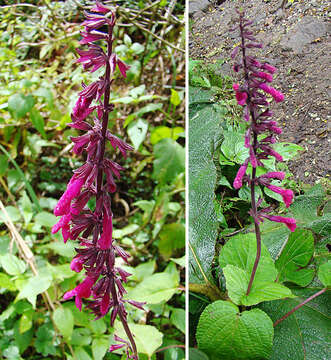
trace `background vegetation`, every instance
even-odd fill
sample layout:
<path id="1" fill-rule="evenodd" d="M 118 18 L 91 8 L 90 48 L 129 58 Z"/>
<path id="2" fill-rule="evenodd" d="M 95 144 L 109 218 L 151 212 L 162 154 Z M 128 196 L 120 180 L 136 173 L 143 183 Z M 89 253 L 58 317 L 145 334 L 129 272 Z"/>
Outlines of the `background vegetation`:
<path id="1" fill-rule="evenodd" d="M 258 167 L 258 175 L 270 171 L 284 171 L 287 175 L 280 186 L 292 189 L 296 195 L 294 202 L 288 211 L 278 195 L 262 187 L 256 187 L 257 198 L 263 191 L 265 200 L 261 206 L 272 206 L 275 214 L 295 217 L 298 229 L 292 234 L 284 225 L 266 220 L 261 226 L 261 234 L 263 245 L 263 256 L 271 266 L 259 265 L 265 277 L 260 284 L 261 291 L 250 304 L 243 304 L 239 298 L 242 291 L 246 292 L 245 275 L 249 279 L 256 253 L 256 243 L 252 218 L 248 214 L 250 207 L 250 188 L 244 185 L 238 192 L 232 185 L 239 167 L 248 156 L 248 151 L 244 145 L 245 123 L 241 119 L 241 108 L 234 97 L 232 88 L 233 80 L 228 76 L 223 76 L 220 70 L 223 60 L 207 65 L 203 61 L 191 60 L 189 67 L 189 250 L 189 312 L 190 360 L 247 359 L 288 359 L 295 360 L 328 358 L 330 354 L 328 343 L 329 339 L 330 291 L 326 292 L 305 305 L 294 314 L 273 329 L 273 323 L 306 299 L 326 287 L 330 288 L 330 257 L 331 212 L 328 181 L 310 186 L 296 182 L 287 165 L 287 161 L 294 158 L 302 148 L 293 143 L 276 143 L 273 148 L 283 156 L 285 162 L 275 164 L 274 159 L 265 161 L 266 168 Z M 281 299 L 267 302 L 268 291 L 264 291 L 268 272 L 278 273 L 277 278 L 270 279 L 271 283 L 285 284 L 294 297 L 275 292 L 270 299 Z M 236 280 L 222 270 L 232 266 L 242 273 Z M 266 319 L 262 319 L 260 309 L 264 310 Z M 242 323 L 245 316 L 247 323 Z"/>
<path id="2" fill-rule="evenodd" d="M 60 235 L 51 235 L 50 230 L 56 219 L 52 213 L 54 206 L 64 190 L 73 170 L 84 161 L 72 154 L 70 137 L 78 132 L 65 126 L 70 122 L 70 114 L 82 81 L 91 82 L 98 74 L 85 73 L 76 61 L 82 10 L 90 8 L 91 1 L 45 1 L 0 1 L 0 185 L 0 357 L 4 359 L 120 359 L 121 355 L 107 353 L 107 349 L 113 341 L 113 330 L 109 326 L 109 316 L 96 321 L 85 311 L 79 312 L 72 301 L 63 302 L 62 296 L 65 291 L 72 289 L 82 276 L 71 271 L 69 265 L 74 252 L 74 243 L 69 241 L 65 246 Z M 127 269 L 132 275 L 127 287 L 130 298 L 147 303 L 145 312 L 128 308 L 131 326 L 135 335 L 141 359 L 184 359 L 185 312 L 184 285 L 184 247 L 185 241 L 184 204 L 185 190 L 184 167 L 185 163 L 184 104 L 184 1 L 127 1 L 106 2 L 117 4 L 118 25 L 115 36 L 115 51 L 131 67 L 126 80 L 115 79 L 110 98 L 117 108 L 111 115 L 110 127 L 112 132 L 126 139 L 136 150 L 121 164 L 125 169 L 112 202 L 116 228 L 114 236 L 131 255 L 130 265 Z M 115 330 L 121 336 L 121 328 Z"/>

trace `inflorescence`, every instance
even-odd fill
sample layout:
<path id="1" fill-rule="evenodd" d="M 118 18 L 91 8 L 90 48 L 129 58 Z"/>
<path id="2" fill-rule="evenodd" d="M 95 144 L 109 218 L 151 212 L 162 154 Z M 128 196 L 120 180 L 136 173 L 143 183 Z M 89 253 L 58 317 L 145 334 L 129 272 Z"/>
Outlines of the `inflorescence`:
<path id="1" fill-rule="evenodd" d="M 85 12 L 86 20 L 82 23 L 86 30 L 81 32 L 82 38 L 80 44 L 89 46 L 87 50 L 76 50 L 80 56 L 77 62 L 82 63 L 84 69 L 93 72 L 105 66 L 105 73 L 96 81 L 88 85 L 82 84 L 82 90 L 71 114 L 72 122 L 68 125 L 73 128 L 84 131 L 84 135 L 70 138 L 74 142 L 73 152 L 78 155 L 86 153 L 86 163 L 75 171 L 65 190 L 54 210 L 54 214 L 61 217 L 58 223 L 53 226 L 52 233 L 57 233 L 61 228 L 64 242 L 69 239 L 78 241 L 79 245 L 76 249 L 77 254 L 71 262 L 71 269 L 76 272 L 85 271 L 85 279 L 72 290 L 64 294 L 65 300 L 75 297 L 75 302 L 78 309 L 82 309 L 83 298 L 87 308 L 95 314 L 96 319 L 102 317 L 111 311 L 110 322 L 112 327 L 117 316 L 122 323 L 129 340 L 129 342 L 115 335 L 115 339 L 118 343 L 110 347 L 110 351 L 125 347 L 128 358 L 137 359 L 137 351 L 134 339 L 127 322 L 127 313 L 123 304 L 128 303 L 141 309 L 143 304 L 135 301 L 122 299 L 126 292 L 123 286 L 127 281 L 130 274 L 115 265 L 115 257 L 119 255 L 127 264 L 129 256 L 122 248 L 113 241 L 112 234 L 113 229 L 110 193 L 114 193 L 116 189 L 114 178 L 120 178 L 120 171 L 124 169 L 115 162 L 105 157 L 105 142 L 109 141 L 114 150 L 118 149 L 125 159 L 131 147 L 108 130 L 108 121 L 109 113 L 114 109 L 114 105 L 109 103 L 110 95 L 110 87 L 113 81 L 113 75 L 117 67 L 124 78 L 129 67 L 112 52 L 113 39 L 113 31 L 115 24 L 115 12 L 98 1 L 89 13 Z M 107 45 L 107 52 L 93 42 L 104 40 Z M 93 197 L 96 199 L 94 212 L 86 205 Z M 95 114 L 92 122 L 87 121 L 87 116 Z M 109 28 L 107 32 L 100 31 L 106 27 Z"/>

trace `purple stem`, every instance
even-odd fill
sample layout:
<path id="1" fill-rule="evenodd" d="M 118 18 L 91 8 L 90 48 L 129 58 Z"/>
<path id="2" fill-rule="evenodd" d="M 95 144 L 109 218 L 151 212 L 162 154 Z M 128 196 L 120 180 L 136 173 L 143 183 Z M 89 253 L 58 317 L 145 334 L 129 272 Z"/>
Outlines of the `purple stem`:
<path id="1" fill-rule="evenodd" d="M 108 30 L 107 54 L 108 60 L 106 64 L 105 80 L 106 84 L 105 89 L 103 106 L 104 110 L 103 112 L 102 129 L 102 135 L 99 158 L 99 166 L 97 178 L 97 194 L 96 196 L 98 200 L 102 194 L 103 178 L 103 163 L 105 151 L 106 135 L 107 127 L 108 129 L 109 114 L 113 109 L 113 105 L 109 104 L 110 94 L 110 85 L 111 81 L 110 76 L 111 73 L 110 68 L 109 59 L 112 53 L 112 44 L 113 42 L 112 37 L 113 27 L 109 25 Z M 118 313 L 124 329 L 130 341 L 133 354 L 133 359 L 138 359 L 137 350 L 136 345 L 131 332 L 129 328 L 125 314 L 124 315 L 120 306 L 119 309 L 119 313 Z M 114 304 L 114 306 L 119 306 L 115 284 L 113 280 L 111 283 L 111 292 Z M 100 209 L 104 209 L 101 206 Z"/>
<path id="2" fill-rule="evenodd" d="M 315 298 L 324 293 L 327 289 L 328 288 L 323 288 L 323 289 L 313 295 L 309 297 L 301 303 L 295 307 L 286 314 L 281 318 L 274 323 L 273 326 L 273 327 L 277 326 L 277 325 L 288 317 L 292 314 L 297 310 Z"/>
<path id="3" fill-rule="evenodd" d="M 251 200 L 253 216 L 254 220 L 255 230 L 257 245 L 257 251 L 256 256 L 251 275 L 247 289 L 246 295 L 249 295 L 255 276 L 260 259 L 261 255 L 261 235 L 259 225 L 256 219 L 257 211 L 255 196 L 255 186 L 256 172 L 256 168 L 253 167 L 252 172 L 252 176 L 250 185 L 251 191 Z M 243 57 L 243 61 L 245 76 L 246 83 L 248 84 L 249 78 L 249 72 L 247 64 L 246 57 L 245 40 L 243 34 L 243 24 L 242 15 L 240 15 L 240 23 L 241 45 Z M 247 92 L 247 105 L 249 108 L 251 118 L 254 125 L 256 125 L 255 111 L 254 110 L 250 100 L 251 96 L 249 89 Z M 254 129 L 256 127 L 252 127 L 253 135 L 253 151 L 256 158 L 258 144 L 257 139 L 257 135 Z"/>

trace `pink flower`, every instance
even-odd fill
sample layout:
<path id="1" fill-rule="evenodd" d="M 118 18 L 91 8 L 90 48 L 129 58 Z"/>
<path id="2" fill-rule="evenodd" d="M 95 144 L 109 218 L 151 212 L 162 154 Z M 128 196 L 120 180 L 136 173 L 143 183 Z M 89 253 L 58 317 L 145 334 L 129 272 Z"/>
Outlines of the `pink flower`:
<path id="1" fill-rule="evenodd" d="M 133 149 L 132 147 L 116 136 L 107 131 L 106 136 L 109 141 L 114 149 L 115 151 L 117 147 L 118 148 L 122 154 L 125 159 L 127 155 L 126 152 L 127 151 L 132 151 Z"/>
<path id="2" fill-rule="evenodd" d="M 246 172 L 248 163 L 247 165 L 246 161 L 239 169 L 233 183 L 233 187 L 236 189 L 238 189 L 242 187 L 242 179 Z"/>
<path id="3" fill-rule="evenodd" d="M 269 74 L 261 71 L 259 71 L 254 73 L 253 72 L 252 76 L 258 77 L 267 81 L 268 82 L 272 82 L 273 78 L 272 75 Z"/>
<path id="4" fill-rule="evenodd" d="M 290 231 L 294 232 L 296 228 L 296 221 L 294 218 L 290 218 L 274 215 L 266 215 L 266 214 L 262 216 L 272 221 L 282 223 L 283 223 L 288 227 Z"/>
<path id="5" fill-rule="evenodd" d="M 87 276 L 83 281 L 82 283 L 81 283 L 72 290 L 65 293 L 63 297 L 64 300 L 68 300 L 74 296 L 76 297 L 75 300 L 76 307 L 81 311 L 82 305 L 82 298 L 86 298 L 90 297 L 91 293 L 91 289 L 97 279 L 97 277 L 93 277 Z"/>
<path id="6" fill-rule="evenodd" d="M 74 107 L 71 115 L 73 122 L 80 122 L 84 120 L 94 111 L 95 107 L 89 107 L 93 99 L 91 98 L 87 98 L 80 96 L 79 97 Z"/>
<path id="7" fill-rule="evenodd" d="M 243 106 L 246 102 L 247 98 L 247 94 L 248 93 L 239 91 L 239 84 L 233 84 L 233 89 L 234 89 L 236 94 L 235 94 L 238 104 L 239 105 Z"/>
<path id="8" fill-rule="evenodd" d="M 272 74 L 275 73 L 277 69 L 273 66 L 267 63 L 265 63 L 260 67 L 263 69 L 267 71 Z"/>
<path id="9" fill-rule="evenodd" d="M 284 95 L 279 91 L 273 88 L 268 86 L 268 85 L 264 83 L 260 83 L 259 86 L 260 90 L 261 89 L 272 96 L 277 103 L 283 101 L 284 99 Z"/>
<path id="10" fill-rule="evenodd" d="M 70 236 L 70 228 L 69 223 L 71 220 L 71 214 L 69 213 L 65 215 L 61 217 L 61 218 L 52 228 L 52 234 L 56 233 L 61 229 L 62 229 L 62 233 L 65 244 L 66 242 Z"/>
<path id="11" fill-rule="evenodd" d="M 114 73 L 117 65 L 122 75 L 125 77 L 127 76 L 126 73 L 130 68 L 130 66 L 126 65 L 123 61 L 118 58 L 116 54 L 112 54 L 109 60 L 110 65 L 111 73 Z"/>
<path id="12" fill-rule="evenodd" d="M 272 184 L 265 186 L 274 192 L 277 193 L 281 195 L 286 206 L 287 207 L 289 207 L 291 204 L 293 200 L 294 195 L 292 190 L 287 189 L 283 189 L 274 185 L 270 185 Z"/>
<path id="13" fill-rule="evenodd" d="M 69 213 L 71 201 L 78 195 L 81 189 L 85 182 L 85 179 L 81 178 L 76 179 L 74 174 L 69 183 L 66 190 L 61 197 L 58 202 L 56 206 L 55 205 L 54 214 L 55 216 L 59 216 L 64 215 Z"/>
<path id="14" fill-rule="evenodd" d="M 79 256 L 76 257 L 72 259 L 70 266 L 71 270 L 76 272 L 79 273 L 83 268 L 84 260 Z"/>
<path id="15" fill-rule="evenodd" d="M 99 40 L 108 38 L 107 37 L 107 35 L 102 33 L 95 33 L 85 32 L 81 32 L 81 36 L 84 38 L 80 40 L 79 43 L 83 45 L 86 44 Z"/>
<path id="16" fill-rule="evenodd" d="M 103 250 L 109 249 L 112 243 L 112 233 L 113 229 L 112 220 L 112 216 L 107 216 L 106 212 L 104 212 L 103 223 L 103 232 L 100 237 L 98 241 L 98 243 L 99 247 Z"/>
<path id="17" fill-rule="evenodd" d="M 283 180 L 285 177 L 285 173 L 283 172 L 268 172 L 260 176 L 260 178 L 275 178 L 281 180 Z"/>
<path id="18" fill-rule="evenodd" d="M 93 12 L 101 13 L 105 14 L 111 11 L 111 10 L 103 5 L 100 1 L 96 1 L 96 5 L 90 10 Z"/>

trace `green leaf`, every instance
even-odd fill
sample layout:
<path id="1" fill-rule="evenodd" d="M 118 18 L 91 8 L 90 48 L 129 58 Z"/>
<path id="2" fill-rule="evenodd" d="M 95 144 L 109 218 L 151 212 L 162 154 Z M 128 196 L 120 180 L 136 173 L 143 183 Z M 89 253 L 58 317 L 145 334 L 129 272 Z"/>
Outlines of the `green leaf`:
<path id="1" fill-rule="evenodd" d="M 86 346 L 90 344 L 91 342 L 91 333 L 89 329 L 85 328 L 75 328 L 73 331 L 70 343 L 73 345 Z"/>
<path id="2" fill-rule="evenodd" d="M 158 143 L 161 140 L 165 138 L 171 138 L 171 130 L 169 127 L 165 126 L 158 126 L 160 127 L 156 127 L 152 132 L 150 138 L 151 144 L 154 145 Z"/>
<path id="3" fill-rule="evenodd" d="M 53 319 L 56 326 L 65 339 L 70 340 L 72 335 L 74 325 L 74 321 L 72 313 L 69 308 L 57 308 L 53 313 Z"/>
<path id="4" fill-rule="evenodd" d="M 113 232 L 113 238 L 116 239 L 120 239 L 135 232 L 138 228 L 139 230 L 139 225 L 135 224 L 130 224 L 121 229 L 115 229 Z"/>
<path id="5" fill-rule="evenodd" d="M 152 177 L 157 180 L 160 184 L 171 183 L 177 176 L 179 174 L 185 171 L 185 149 L 179 144 L 172 139 L 166 138 L 160 141 L 154 146 L 154 150 L 155 158 L 153 165 L 154 168 Z"/>
<path id="6" fill-rule="evenodd" d="M 156 273 L 146 278 L 140 283 L 133 288 L 129 293 L 128 297 L 136 300 L 137 301 L 146 302 L 149 304 L 156 304 L 167 301 L 177 292 L 178 282 L 174 278 L 174 277 L 167 273 Z"/>
<path id="7" fill-rule="evenodd" d="M 22 354 L 31 344 L 34 333 L 33 328 L 31 328 L 25 332 L 21 333 L 20 324 L 20 320 L 19 320 L 15 322 L 14 328 L 14 332 L 15 342 L 19 348 L 20 353 Z M 16 356 L 15 360 L 19 359 Z"/>
<path id="8" fill-rule="evenodd" d="M 140 118 L 128 124 L 128 135 L 136 151 L 145 139 L 147 133 L 148 127 L 148 122 L 145 120 Z"/>
<path id="9" fill-rule="evenodd" d="M 186 327 L 185 324 L 185 310 L 183 309 L 176 308 L 172 310 L 172 311 L 170 319 L 171 323 L 175 326 L 182 332 L 185 334 Z"/>
<path id="10" fill-rule="evenodd" d="M 36 332 L 37 337 L 34 344 L 37 351 L 43 355 L 45 356 L 50 355 L 55 355 L 56 353 L 56 349 L 54 345 L 53 344 L 54 334 L 54 330 L 51 324 L 50 323 L 42 325 L 43 326 L 39 327 L 37 333 Z"/>
<path id="11" fill-rule="evenodd" d="M 163 226 L 161 231 L 159 235 L 161 240 L 158 245 L 159 250 L 162 256 L 168 259 L 172 255 L 175 250 L 185 247 L 185 228 L 183 224 L 177 223 L 170 223 L 172 224 L 167 224 Z"/>
<path id="12" fill-rule="evenodd" d="M 12 222 L 16 222 L 20 220 L 21 218 L 21 214 L 19 210 L 15 207 L 11 206 L 7 206 L 6 208 L 5 206 L 6 211 L 8 214 Z M 0 221 L 6 221 L 6 217 L 0 209 Z"/>
<path id="13" fill-rule="evenodd" d="M 47 102 L 49 107 L 52 108 L 53 108 L 53 95 L 51 90 L 47 88 L 38 88 L 34 93 L 34 95 L 40 97 L 45 98 Z"/>
<path id="14" fill-rule="evenodd" d="M 140 54 L 144 51 L 144 47 L 143 45 L 136 42 L 131 46 L 131 50 L 132 50 L 134 54 Z"/>
<path id="15" fill-rule="evenodd" d="M 135 98 L 144 94 L 146 86 L 144 84 L 142 85 L 141 85 L 130 90 L 129 92 L 130 96 L 134 97 Z"/>
<path id="16" fill-rule="evenodd" d="M 19 259 L 14 255 L 13 255 L 9 253 L 8 254 L 0 256 L 0 261 L 1 265 L 4 269 L 9 275 L 19 275 L 25 272 L 26 268 L 26 266 L 25 262 Z"/>
<path id="17" fill-rule="evenodd" d="M 284 286 L 274 282 L 277 276 L 277 271 L 270 255 L 263 243 L 261 245 L 261 255 L 260 259 L 250 293 L 246 295 L 250 277 L 254 265 L 256 254 L 256 247 L 257 249 L 255 234 L 238 235 L 232 238 L 223 246 L 219 259 L 220 266 L 222 267 L 226 280 L 226 285 L 230 299 L 236 303 L 248 306 L 256 304 L 260 302 L 275 299 L 291 296 L 291 291 Z"/>
<path id="18" fill-rule="evenodd" d="M 83 347 L 78 347 L 74 349 L 75 355 L 75 359 L 78 360 L 92 360 L 91 356 L 85 351 Z"/>
<path id="19" fill-rule="evenodd" d="M 181 103 L 181 101 L 180 97 L 178 93 L 175 89 L 171 89 L 171 92 L 170 103 L 176 107 Z"/>
<path id="20" fill-rule="evenodd" d="M 18 120 L 22 118 L 31 110 L 34 105 L 34 101 L 33 96 L 30 95 L 26 96 L 22 94 L 18 93 L 16 93 L 11 96 L 8 101 L 8 109 L 9 111 L 16 120 Z"/>
<path id="21" fill-rule="evenodd" d="M 44 139 L 48 139 L 47 138 L 45 131 L 45 124 L 44 119 L 41 115 L 39 111 L 36 109 L 32 109 L 30 112 L 30 118 L 33 125 L 36 129 L 41 134 Z"/>
<path id="22" fill-rule="evenodd" d="M 92 349 L 93 359 L 96 360 L 101 360 L 103 359 L 105 354 L 106 354 L 109 347 L 109 339 L 107 338 L 94 338 L 92 344 Z"/>
<path id="23" fill-rule="evenodd" d="M 137 113 L 137 116 L 140 117 L 146 113 L 150 112 L 154 112 L 154 111 L 162 109 L 163 105 L 162 103 L 151 103 L 139 109 Z"/>
<path id="24" fill-rule="evenodd" d="M 233 304 L 225 301 L 216 301 L 205 308 L 199 320 L 196 336 L 198 348 L 207 354 L 211 360 L 235 360 L 239 359 L 250 360 L 248 359 L 257 360 L 268 359 L 271 353 L 273 336 L 273 325 L 271 319 L 264 312 L 259 309 L 254 309 L 240 313 L 239 308 Z"/>
<path id="25" fill-rule="evenodd" d="M 14 283 L 9 276 L 3 273 L 0 273 L 0 288 L 2 289 L 6 289 L 10 291 L 15 291 L 16 289 L 16 287 Z"/>
<path id="26" fill-rule="evenodd" d="M 238 164 L 242 164 L 248 156 L 249 155 L 249 151 L 244 145 L 244 139 L 243 135 L 236 132 L 228 131 L 224 133 L 224 140 L 221 146 L 221 150 L 226 159 L 236 163 Z M 221 163 L 222 165 L 222 160 Z"/>
<path id="27" fill-rule="evenodd" d="M 322 282 L 324 286 L 329 287 L 331 287 L 331 263 L 330 259 L 327 263 L 323 264 L 319 267 L 318 273 L 318 277 L 321 282 Z"/>
<path id="28" fill-rule="evenodd" d="M 23 314 L 22 315 L 19 321 L 19 333 L 21 334 L 29 330 L 32 326 L 32 320 L 33 312 L 27 312 Z"/>
<path id="29" fill-rule="evenodd" d="M 189 359 L 192 360 L 209 360 L 208 356 L 204 353 L 198 349 L 194 348 L 189 348 Z"/>
<path id="30" fill-rule="evenodd" d="M 134 336 L 138 352 L 138 353 L 145 354 L 151 357 L 154 353 L 162 344 L 163 334 L 157 329 L 153 326 L 147 325 L 141 325 L 132 323 L 128 323 L 129 327 Z M 126 340 L 128 339 L 124 330 L 121 323 L 118 320 L 115 324 L 115 333 L 120 337 Z"/>
<path id="31" fill-rule="evenodd" d="M 139 265 L 134 268 L 128 267 L 128 272 L 132 274 L 130 277 L 130 280 L 140 282 L 144 279 L 151 275 L 152 275 L 156 268 L 156 262 L 157 261 L 153 260 L 148 262 L 139 264 Z"/>
<path id="32" fill-rule="evenodd" d="M 285 246 L 275 264 L 279 272 L 278 279 L 281 282 L 290 281 L 288 282 L 293 282 L 301 286 L 307 286 L 312 280 L 314 276 L 314 269 L 304 269 L 308 264 L 314 253 L 314 239 L 312 233 L 308 230 L 296 229 L 296 232 L 291 233 Z"/>
<path id="33" fill-rule="evenodd" d="M 59 219 L 55 218 L 57 217 L 52 214 L 44 211 L 39 213 L 35 216 L 35 222 L 40 225 L 45 227 L 50 228 L 55 224 L 57 223 Z"/>
<path id="34" fill-rule="evenodd" d="M 8 169 L 8 165 L 9 166 L 7 157 L 4 155 L 0 155 L 0 176 L 3 176 L 6 172 L 6 170 Z"/>
<path id="35" fill-rule="evenodd" d="M 23 214 L 24 220 L 26 225 L 29 224 L 33 216 L 33 213 L 32 202 L 24 190 L 22 193 L 22 196 L 19 201 L 21 209 Z"/>
<path id="36" fill-rule="evenodd" d="M 75 248 L 75 244 L 74 242 L 69 240 L 65 245 L 63 242 L 64 241 L 58 242 L 52 242 L 49 244 L 45 245 L 45 248 L 53 250 L 55 253 L 65 257 L 71 258 L 75 256 L 76 255 Z"/>
<path id="37" fill-rule="evenodd" d="M 28 280 L 19 293 L 16 299 L 17 300 L 24 299 L 22 298 L 27 298 L 28 300 L 32 305 L 35 310 L 36 306 L 36 299 L 38 294 L 40 294 L 45 291 L 49 288 L 52 282 L 52 277 L 47 274 L 44 275 L 40 274 L 39 275 L 31 277 Z"/>
<path id="38" fill-rule="evenodd" d="M 188 235 L 190 249 L 189 260 L 190 264 L 189 269 L 189 278 L 191 283 L 202 283 L 206 281 L 213 282 L 211 271 L 211 267 L 214 256 L 218 225 L 217 218 L 213 202 L 215 198 L 215 191 L 217 179 L 216 167 L 213 160 L 214 153 L 221 131 L 219 115 L 213 107 L 209 106 L 195 112 L 191 111 L 190 115 L 189 132 L 189 167 L 190 171 L 189 182 L 189 237 Z"/>
<path id="39" fill-rule="evenodd" d="M 172 261 L 181 267 L 185 267 L 186 265 L 186 255 L 182 256 L 184 257 L 178 258 L 170 258 L 171 262 Z"/>
<path id="40" fill-rule="evenodd" d="M 330 358 L 330 311 L 329 307 L 330 301 L 330 293 L 324 293 L 307 303 L 275 327 L 274 342 L 270 360 L 288 359 L 295 360 L 318 360 Z M 259 307 L 269 315 L 274 322 L 279 319 L 310 296 L 322 289 L 320 288 L 293 290 L 296 293 L 297 297 L 293 299 L 287 299 L 268 302 L 259 305 Z"/>

